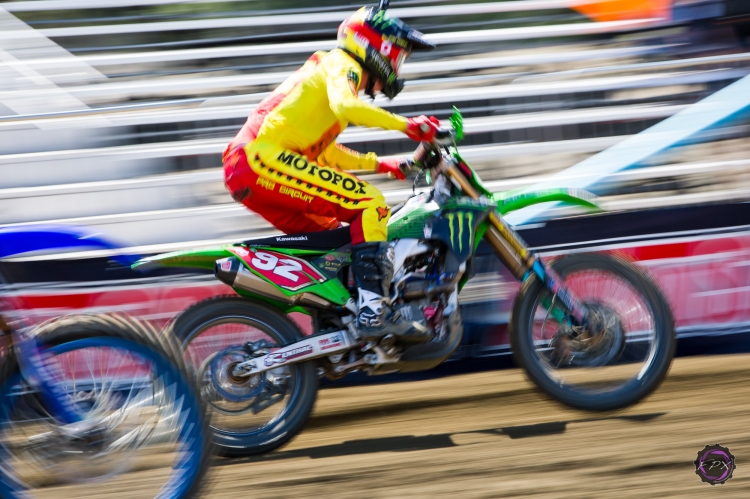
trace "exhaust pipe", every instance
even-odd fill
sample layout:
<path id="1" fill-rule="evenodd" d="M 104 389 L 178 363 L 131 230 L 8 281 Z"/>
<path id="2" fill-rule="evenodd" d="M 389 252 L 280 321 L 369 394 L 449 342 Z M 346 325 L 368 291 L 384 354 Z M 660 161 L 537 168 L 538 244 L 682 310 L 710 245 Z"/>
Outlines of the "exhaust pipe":
<path id="1" fill-rule="evenodd" d="M 285 294 L 277 287 L 249 271 L 237 257 L 229 257 L 216 261 L 214 266 L 215 276 L 222 282 L 232 287 L 247 291 L 258 295 L 292 305 L 304 305 L 317 308 L 330 308 L 336 305 L 317 295 L 310 293 L 303 293 L 289 296 Z"/>

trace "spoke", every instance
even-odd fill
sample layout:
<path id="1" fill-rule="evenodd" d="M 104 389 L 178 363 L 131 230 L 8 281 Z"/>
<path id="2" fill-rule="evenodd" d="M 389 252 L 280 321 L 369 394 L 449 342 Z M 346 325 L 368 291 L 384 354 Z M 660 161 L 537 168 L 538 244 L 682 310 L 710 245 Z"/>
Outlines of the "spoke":
<path id="1" fill-rule="evenodd" d="M 265 390 L 255 390 L 248 385 L 240 383 L 232 388 L 232 392 L 245 393 L 250 394 L 247 399 L 229 400 L 223 398 L 213 385 L 208 359 L 219 352 L 232 348 L 241 348 L 244 344 L 264 339 L 275 345 L 279 344 L 273 331 L 265 330 L 266 326 L 249 317 L 223 317 L 207 322 L 191 334 L 186 357 L 191 363 L 191 368 L 197 377 L 201 392 L 213 411 L 210 425 L 224 432 L 240 434 L 257 431 L 284 417 L 289 407 L 289 400 L 295 386 L 294 369 L 287 367 L 277 372 L 267 374 Z M 283 382 L 273 386 L 272 390 L 282 392 L 270 395 L 268 383 L 280 378 L 281 372 L 285 378 Z M 251 383 L 249 378 L 243 383 Z"/>
<path id="2" fill-rule="evenodd" d="M 77 428 L 56 426 L 25 383 L 12 392 L 14 398 L 0 401 L 9 411 L 0 428 L 0 447 L 3 473 L 16 478 L 18 482 L 36 488 L 37 484 L 66 485 L 65 497 L 87 496 L 94 480 L 102 486 L 133 467 L 143 467 L 139 462 L 144 459 L 151 479 L 133 483 L 154 491 L 143 496 L 156 496 L 162 484 L 166 485 L 175 472 L 173 468 L 180 460 L 182 445 L 179 440 L 186 413 L 175 389 L 165 392 L 161 376 L 153 370 L 153 366 L 131 352 L 107 346 L 83 348 L 51 357 L 47 362 L 57 362 L 62 374 L 60 381 L 71 396 L 76 396 L 79 390 L 90 388 L 91 404 L 87 400 L 78 402 L 91 408 L 87 413 L 93 425 Z M 93 430 L 90 443 L 79 439 L 87 433 L 76 434 L 84 428 Z M 82 376 L 89 376 L 91 386 L 84 380 Z M 76 436 L 73 441 L 65 435 Z M 127 396 L 120 396 L 124 389 Z"/>

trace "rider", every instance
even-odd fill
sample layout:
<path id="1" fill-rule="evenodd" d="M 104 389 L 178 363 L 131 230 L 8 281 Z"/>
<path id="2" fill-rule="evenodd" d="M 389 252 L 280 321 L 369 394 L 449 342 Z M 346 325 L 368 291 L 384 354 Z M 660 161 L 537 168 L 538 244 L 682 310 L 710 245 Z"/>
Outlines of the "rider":
<path id="1" fill-rule="evenodd" d="M 350 124 L 400 131 L 415 141 L 432 141 L 439 126 L 437 118 L 422 116 L 406 119 L 358 99 L 358 92 L 363 89 L 372 99 L 379 90 L 392 100 L 402 89 L 405 82 L 397 77 L 403 62 L 413 50 L 431 50 L 435 46 L 424 39 L 422 34 L 395 18 L 389 17 L 384 9 L 363 7 L 339 26 L 337 48 L 329 52 L 316 52 L 292 75 L 258 105 L 223 155 L 225 183 L 233 198 L 261 216 L 275 227 L 288 234 L 328 230 L 339 227 L 341 222 L 348 223 L 352 240 L 353 272 L 359 291 L 357 325 L 362 339 L 373 340 L 391 334 L 405 341 L 423 341 L 429 338 L 428 330 L 416 323 L 408 321 L 392 310 L 387 299 L 393 274 L 393 252 L 386 240 L 390 210 L 382 194 L 376 188 L 344 170 L 364 170 L 391 174 L 403 181 L 406 158 L 378 158 L 374 153 L 360 154 L 336 143 L 335 138 Z"/>

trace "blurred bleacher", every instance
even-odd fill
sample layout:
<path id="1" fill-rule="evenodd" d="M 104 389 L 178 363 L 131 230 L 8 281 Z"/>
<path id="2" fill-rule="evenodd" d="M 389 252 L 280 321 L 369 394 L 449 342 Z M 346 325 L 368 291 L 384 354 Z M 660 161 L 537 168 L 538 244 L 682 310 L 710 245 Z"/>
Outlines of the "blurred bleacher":
<path id="1" fill-rule="evenodd" d="M 317 2 L 315 7 L 296 1 L 58 0 L 0 2 L 0 225 L 49 221 L 92 226 L 134 245 L 156 245 L 242 238 L 275 231 L 230 198 L 222 184 L 219 155 L 257 103 L 315 50 L 333 48 L 337 24 L 359 5 L 340 1 Z M 392 102 L 379 97 L 376 104 L 405 115 L 433 114 L 445 120 L 454 104 L 465 114 L 467 137 L 460 150 L 495 191 L 529 185 L 645 129 L 750 73 L 750 60 L 735 29 L 648 18 L 594 23 L 558 0 L 523 0 L 502 2 L 393 1 L 392 10 L 440 44 L 432 54 L 416 54 L 403 69 L 409 80 L 405 91 Z M 620 174 L 597 189 L 611 209 L 745 197 L 750 169 L 747 120 L 704 133 L 688 145 L 650 160 L 651 168 Z M 415 145 L 397 133 L 350 128 L 339 139 L 352 148 L 386 155 L 408 153 Z M 362 175 L 385 191 L 390 203 L 401 202 L 411 191 L 410 184 L 386 181 L 381 175 Z"/>

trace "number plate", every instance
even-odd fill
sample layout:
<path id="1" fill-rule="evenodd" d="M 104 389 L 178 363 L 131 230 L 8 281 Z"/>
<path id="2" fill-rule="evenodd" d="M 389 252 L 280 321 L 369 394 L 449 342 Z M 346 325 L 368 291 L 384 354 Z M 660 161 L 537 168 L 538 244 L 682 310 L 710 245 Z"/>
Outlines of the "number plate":
<path id="1" fill-rule="evenodd" d="M 321 272 L 304 260 L 272 251 L 248 249 L 240 247 L 234 247 L 228 249 L 246 263 L 252 269 L 272 283 L 286 290 L 296 291 L 320 282 L 324 282 L 326 278 Z"/>

